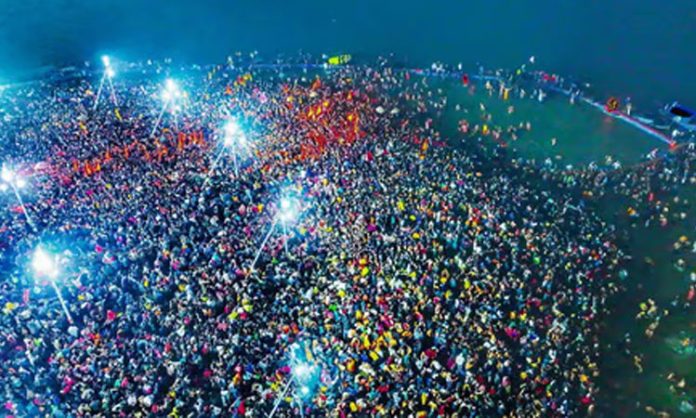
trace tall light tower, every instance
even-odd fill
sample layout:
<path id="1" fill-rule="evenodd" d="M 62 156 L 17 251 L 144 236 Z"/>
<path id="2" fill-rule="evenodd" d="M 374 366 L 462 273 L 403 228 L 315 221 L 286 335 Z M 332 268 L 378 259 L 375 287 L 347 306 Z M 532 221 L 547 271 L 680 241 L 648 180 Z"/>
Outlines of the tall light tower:
<path id="1" fill-rule="evenodd" d="M 109 84 L 110 94 L 114 106 L 118 106 L 117 98 L 116 95 L 112 80 L 115 75 L 115 71 L 111 65 L 110 57 L 107 55 L 103 55 L 101 59 L 104 66 L 104 70 L 98 89 L 93 109 L 94 112 L 97 109 L 105 82 Z"/>
<path id="2" fill-rule="evenodd" d="M 19 191 L 26 186 L 26 180 L 18 173 L 6 165 L 4 163 L 0 173 L 0 180 L 3 180 L 0 184 L 0 190 L 6 191 L 4 190 L 12 189 L 15 196 L 30 227 L 36 232 L 37 229 L 24 203 Z"/>
<path id="3" fill-rule="evenodd" d="M 57 295 L 59 301 L 69 323 L 72 324 L 73 320 L 71 316 L 66 303 L 56 283 L 56 280 L 59 274 L 58 264 L 56 256 L 45 251 L 40 246 L 35 249 L 32 260 L 32 267 L 36 278 L 44 278 L 48 279 Z"/>

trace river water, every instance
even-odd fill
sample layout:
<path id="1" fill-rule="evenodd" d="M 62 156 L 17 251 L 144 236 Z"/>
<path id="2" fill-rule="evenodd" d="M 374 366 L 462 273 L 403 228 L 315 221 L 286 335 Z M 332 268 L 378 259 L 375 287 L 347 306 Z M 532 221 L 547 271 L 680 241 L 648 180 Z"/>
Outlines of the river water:
<path id="1" fill-rule="evenodd" d="M 392 52 L 401 59 L 415 65 L 426 64 L 436 59 L 454 63 L 461 62 L 469 69 L 480 63 L 488 67 L 516 67 L 534 55 L 542 68 L 591 80 L 598 91 L 622 97 L 630 96 L 651 109 L 659 103 L 678 99 L 696 106 L 696 55 L 692 52 L 696 41 L 696 3 L 692 0 L 617 0 L 605 2 L 562 2 L 549 0 L 505 1 L 461 1 L 357 0 L 340 2 L 309 0 L 299 2 L 219 0 L 193 1 L 71 0 L 4 0 L 0 17 L 0 82 L 11 81 L 43 66 L 74 64 L 108 52 L 126 59 L 167 56 L 191 62 L 218 62 L 233 50 L 257 50 L 268 56 L 278 52 L 291 53 L 301 50 L 318 53 L 347 52 L 372 56 Z"/>

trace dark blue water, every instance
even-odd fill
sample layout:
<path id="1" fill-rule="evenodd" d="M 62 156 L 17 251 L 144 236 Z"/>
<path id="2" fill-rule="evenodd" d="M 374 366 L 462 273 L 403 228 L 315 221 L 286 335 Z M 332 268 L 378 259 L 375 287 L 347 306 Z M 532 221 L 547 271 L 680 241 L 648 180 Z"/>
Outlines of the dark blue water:
<path id="1" fill-rule="evenodd" d="M 473 69 L 478 61 L 486 66 L 514 67 L 535 55 L 543 68 L 593 81 L 599 92 L 631 97 L 649 107 L 668 100 L 678 99 L 696 106 L 696 0 L 547 1 L 543 0 L 509 1 L 492 0 L 482 1 L 401 0 L 304 1 L 214 0 L 203 1 L 121 0 L 2 0 L 0 11 L 0 82 L 12 81 L 44 66 L 80 63 L 106 52 L 128 59 L 168 56 L 190 62 L 219 62 L 232 51 L 257 49 L 266 57 L 279 52 L 294 53 L 300 49 L 317 53 L 351 52 L 357 54 L 374 55 L 392 52 L 412 64 L 421 65 L 436 59 L 453 63 L 460 62 Z"/>

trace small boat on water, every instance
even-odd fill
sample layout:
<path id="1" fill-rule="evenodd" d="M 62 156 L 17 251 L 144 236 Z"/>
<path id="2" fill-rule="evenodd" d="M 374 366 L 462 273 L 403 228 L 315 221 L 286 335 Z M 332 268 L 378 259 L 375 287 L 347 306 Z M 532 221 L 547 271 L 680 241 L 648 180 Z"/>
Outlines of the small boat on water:
<path id="1" fill-rule="evenodd" d="M 328 58 L 327 63 L 330 65 L 343 65 L 347 64 L 351 61 L 352 57 L 352 56 L 348 54 L 344 54 L 342 55 L 334 56 Z"/>
<path id="2" fill-rule="evenodd" d="M 666 106 L 663 113 L 668 117 L 680 128 L 690 132 L 696 132 L 696 111 L 690 109 L 682 105 L 675 101 L 670 105 Z"/>

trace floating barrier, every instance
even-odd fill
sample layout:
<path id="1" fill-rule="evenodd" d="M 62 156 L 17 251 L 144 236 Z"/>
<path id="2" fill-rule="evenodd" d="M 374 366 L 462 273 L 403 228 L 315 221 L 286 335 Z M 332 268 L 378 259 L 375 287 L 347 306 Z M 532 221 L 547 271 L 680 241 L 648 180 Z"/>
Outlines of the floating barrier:
<path id="1" fill-rule="evenodd" d="M 603 113 L 612 117 L 620 120 L 640 130 L 646 134 L 663 142 L 672 147 L 676 145 L 675 141 L 665 134 L 634 118 L 618 110 L 609 111 L 606 106 L 602 104 L 585 97 L 580 97 L 581 101 L 599 110 Z M 551 85 L 548 89 L 553 91 L 570 97 L 574 93 Z"/>

